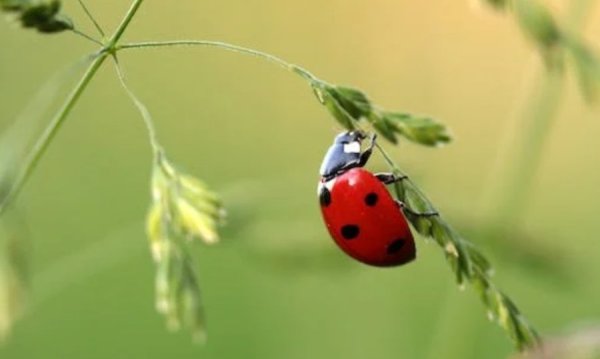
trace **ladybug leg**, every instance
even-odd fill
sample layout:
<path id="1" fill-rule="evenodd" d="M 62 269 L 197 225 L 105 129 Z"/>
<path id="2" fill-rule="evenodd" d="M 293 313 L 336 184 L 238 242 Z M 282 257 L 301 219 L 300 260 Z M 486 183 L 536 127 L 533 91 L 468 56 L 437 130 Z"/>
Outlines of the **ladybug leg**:
<path id="1" fill-rule="evenodd" d="M 399 176 L 392 173 L 378 173 L 374 176 L 384 184 L 387 185 L 402 181 L 409 178 L 405 175 Z"/>
<path id="2" fill-rule="evenodd" d="M 372 153 L 374 147 L 376 143 L 376 134 L 374 133 L 371 137 L 371 141 L 368 148 L 363 152 L 359 155 L 358 159 L 348 163 L 338 170 L 339 174 L 349 169 L 359 167 L 364 167 L 368 161 Z"/>
<path id="3" fill-rule="evenodd" d="M 398 200 L 394 201 L 402 211 L 407 214 L 414 217 L 430 217 L 437 216 L 440 214 L 436 211 L 426 212 L 417 212 L 409 208 L 402 202 Z"/>
<path id="4" fill-rule="evenodd" d="M 369 146 L 365 151 L 361 153 L 359 158 L 358 165 L 360 167 L 364 167 L 368 161 L 371 155 L 373 150 L 376 143 L 376 138 L 377 136 L 374 132 L 371 137 L 371 140 Z"/>

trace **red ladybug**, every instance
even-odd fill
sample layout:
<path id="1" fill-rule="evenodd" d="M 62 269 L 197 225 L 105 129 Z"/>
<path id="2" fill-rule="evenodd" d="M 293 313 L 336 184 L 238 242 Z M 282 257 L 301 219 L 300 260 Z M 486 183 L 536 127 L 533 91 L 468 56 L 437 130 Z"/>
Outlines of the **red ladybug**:
<path id="1" fill-rule="evenodd" d="M 370 265 L 384 267 L 401 265 L 412 261 L 416 255 L 415 243 L 403 211 L 403 205 L 392 197 L 384 185 L 406 179 L 392 174 L 374 174 L 362 168 L 368 160 L 375 144 L 375 135 L 372 136 L 370 145 L 362 154 L 360 145 L 365 136 L 362 132 L 344 132 L 337 136 L 326 154 L 320 170 L 321 178 L 318 189 L 321 209 L 324 220 L 330 234 L 341 249 L 350 256 L 359 261 Z"/>

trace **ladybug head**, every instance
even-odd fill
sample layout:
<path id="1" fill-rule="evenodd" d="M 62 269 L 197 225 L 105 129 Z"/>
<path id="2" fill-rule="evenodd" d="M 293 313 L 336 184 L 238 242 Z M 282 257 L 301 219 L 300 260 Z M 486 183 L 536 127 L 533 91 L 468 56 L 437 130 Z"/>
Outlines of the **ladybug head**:
<path id="1" fill-rule="evenodd" d="M 334 178 L 341 170 L 349 168 L 348 165 L 354 163 L 358 163 L 361 150 L 361 142 L 366 136 L 365 134 L 359 131 L 352 131 L 350 132 L 343 132 L 335 137 L 333 145 L 331 146 L 326 154 L 320 169 L 320 175 L 326 179 Z"/>
<path id="2" fill-rule="evenodd" d="M 363 132 L 359 131 L 351 131 L 347 132 L 343 132 L 336 136 L 334 142 L 334 144 L 349 144 L 353 142 L 357 142 L 360 143 L 364 138 L 365 140 L 366 136 Z"/>

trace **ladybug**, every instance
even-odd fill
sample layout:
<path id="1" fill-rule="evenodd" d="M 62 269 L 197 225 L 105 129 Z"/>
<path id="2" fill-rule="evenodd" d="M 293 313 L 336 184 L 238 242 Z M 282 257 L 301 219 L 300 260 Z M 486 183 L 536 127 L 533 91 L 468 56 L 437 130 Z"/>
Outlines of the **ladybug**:
<path id="1" fill-rule="evenodd" d="M 387 190 L 386 185 L 406 179 L 389 173 L 374 174 L 362 168 L 367 162 L 375 145 L 376 135 L 372 134 L 370 144 L 365 151 L 361 153 L 361 142 L 366 138 L 365 134 L 359 131 L 339 133 L 325 156 L 320 169 L 320 182 L 318 188 L 318 193 L 323 219 L 331 236 L 339 247 L 348 255 L 359 261 L 373 266 L 384 267 L 403 265 L 415 259 L 416 255 L 415 242 L 403 211 L 408 212 L 412 215 L 418 215 L 407 208 L 399 201 L 395 200 Z"/>

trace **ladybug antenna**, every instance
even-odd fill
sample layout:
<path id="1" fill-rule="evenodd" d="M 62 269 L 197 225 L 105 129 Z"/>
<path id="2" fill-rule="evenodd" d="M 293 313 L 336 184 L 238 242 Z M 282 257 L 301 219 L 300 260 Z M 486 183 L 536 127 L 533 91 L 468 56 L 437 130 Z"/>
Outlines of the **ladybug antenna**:
<path id="1" fill-rule="evenodd" d="M 349 133 L 350 135 L 356 139 L 356 140 L 361 141 L 367 138 L 368 137 L 366 133 L 364 131 L 360 130 L 356 130 L 354 131 Z"/>

